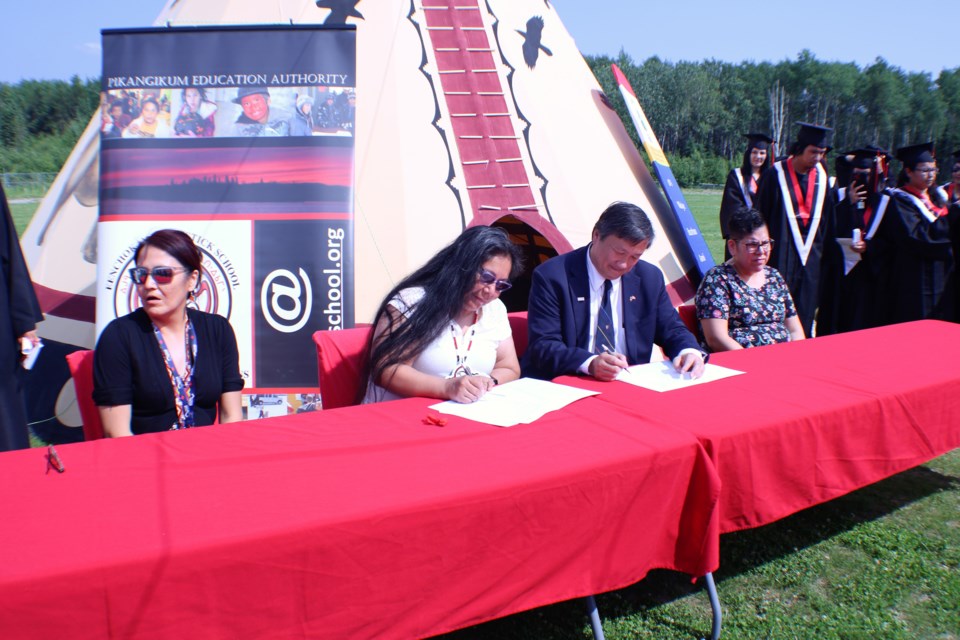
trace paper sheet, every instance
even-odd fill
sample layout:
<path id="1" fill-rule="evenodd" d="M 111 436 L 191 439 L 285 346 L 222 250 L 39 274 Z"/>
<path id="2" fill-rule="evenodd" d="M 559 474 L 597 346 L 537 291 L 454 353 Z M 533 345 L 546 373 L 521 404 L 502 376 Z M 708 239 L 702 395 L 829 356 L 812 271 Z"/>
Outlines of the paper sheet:
<path id="1" fill-rule="evenodd" d="M 743 374 L 744 372 L 706 363 L 703 376 L 692 380 L 688 374 L 680 374 L 675 370 L 671 361 L 665 360 L 648 364 L 632 366 L 618 374 L 617 380 L 655 391 L 662 392 L 685 388 L 714 381 L 733 376 Z"/>
<path id="2" fill-rule="evenodd" d="M 856 252 L 851 249 L 851 245 L 853 241 L 851 238 L 836 238 L 836 242 L 838 243 L 842 250 L 844 262 L 844 275 L 847 275 L 862 258 L 861 254 Z"/>
<path id="3" fill-rule="evenodd" d="M 445 414 L 455 415 L 472 420 L 502 427 L 508 427 L 532 422 L 551 411 L 557 410 L 580 399 L 599 393 L 595 391 L 591 391 L 531 378 L 522 378 L 515 381 L 496 386 L 478 401 L 470 404 L 462 404 L 452 401 L 442 402 L 429 407 Z"/>

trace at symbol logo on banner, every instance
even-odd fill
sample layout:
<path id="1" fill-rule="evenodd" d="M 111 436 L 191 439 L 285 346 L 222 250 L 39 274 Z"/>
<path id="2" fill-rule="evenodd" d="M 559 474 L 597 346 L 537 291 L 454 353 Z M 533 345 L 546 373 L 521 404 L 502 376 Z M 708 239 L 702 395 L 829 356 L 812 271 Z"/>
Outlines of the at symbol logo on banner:
<path id="1" fill-rule="evenodd" d="M 304 269 L 299 268 L 299 280 L 293 272 L 286 269 L 277 269 L 267 275 L 261 289 L 261 305 L 265 319 L 272 328 L 284 333 L 293 333 L 303 328 L 311 315 L 312 305 L 312 288 L 310 280 Z M 305 302 L 300 301 L 305 292 Z"/>

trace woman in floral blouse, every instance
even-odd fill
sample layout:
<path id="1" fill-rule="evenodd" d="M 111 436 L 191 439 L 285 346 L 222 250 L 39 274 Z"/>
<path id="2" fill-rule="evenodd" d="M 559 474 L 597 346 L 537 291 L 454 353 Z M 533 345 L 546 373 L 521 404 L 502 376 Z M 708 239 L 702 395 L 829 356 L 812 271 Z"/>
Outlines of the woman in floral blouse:
<path id="1" fill-rule="evenodd" d="M 696 294 L 696 309 L 702 330 L 704 346 L 711 351 L 725 351 L 803 339 L 805 335 L 787 285 L 778 271 L 767 265 L 773 243 L 761 214 L 756 210 L 743 207 L 733 213 L 729 221 L 727 246 L 732 256 L 730 260 L 713 268 L 707 273 Z"/>

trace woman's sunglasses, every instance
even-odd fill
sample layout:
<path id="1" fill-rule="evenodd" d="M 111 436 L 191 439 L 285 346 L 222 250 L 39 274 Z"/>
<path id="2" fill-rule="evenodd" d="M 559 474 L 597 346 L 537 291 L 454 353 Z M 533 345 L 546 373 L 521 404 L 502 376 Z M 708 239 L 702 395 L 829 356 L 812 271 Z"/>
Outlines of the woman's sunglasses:
<path id="1" fill-rule="evenodd" d="M 485 269 L 480 269 L 478 276 L 479 281 L 484 285 L 494 285 L 497 292 L 502 292 L 512 288 L 512 283 L 507 280 L 497 279 L 495 274 Z"/>
<path id="2" fill-rule="evenodd" d="M 142 267 L 131 268 L 129 271 L 130 276 L 135 284 L 140 285 L 144 284 L 148 276 L 152 277 L 156 284 L 161 285 L 170 283 L 176 273 L 184 272 L 190 270 L 184 267 L 167 267 L 162 266 L 149 269 Z"/>

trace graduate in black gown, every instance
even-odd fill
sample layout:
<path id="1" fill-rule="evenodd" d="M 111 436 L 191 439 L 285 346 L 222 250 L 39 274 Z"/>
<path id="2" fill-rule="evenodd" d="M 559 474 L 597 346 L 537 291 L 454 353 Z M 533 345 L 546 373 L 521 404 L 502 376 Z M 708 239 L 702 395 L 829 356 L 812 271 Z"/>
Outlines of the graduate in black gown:
<path id="1" fill-rule="evenodd" d="M 941 186 L 946 195 L 948 206 L 960 204 L 960 150 L 956 150 L 951 155 L 949 167 L 951 181 Z"/>
<path id="2" fill-rule="evenodd" d="M 768 265 L 778 270 L 787 283 L 797 308 L 801 323 L 807 336 L 814 336 L 813 325 L 818 303 L 822 252 L 828 224 L 833 215 L 833 205 L 827 173 L 821 163 L 829 148 L 830 128 L 799 122 L 799 131 L 789 157 L 776 163 L 762 175 L 755 206 L 763 215 L 775 244 Z"/>
<path id="3" fill-rule="evenodd" d="M 29 448 L 29 440 L 26 412 L 21 391 L 21 380 L 24 372 L 21 365 L 21 340 L 25 338 L 35 346 L 39 341 L 35 330 L 37 322 L 42 321 L 43 317 L 21 249 L 17 233 L 2 185 L 0 185 L 0 202 L 3 212 L 3 220 L 0 224 L 0 266 L 2 273 L 0 280 L 0 451 Z"/>
<path id="4" fill-rule="evenodd" d="M 729 240 L 728 223 L 731 215 L 742 207 L 753 208 L 760 178 L 763 172 L 772 166 L 773 160 L 772 138 L 762 133 L 747 133 L 748 143 L 741 166 L 730 171 L 727 177 L 721 202 L 719 217 L 721 232 L 724 240 Z M 725 261 L 729 260 L 731 255 L 725 241 Z"/>
<path id="5" fill-rule="evenodd" d="M 817 335 L 846 332 L 881 325 L 884 305 L 879 305 L 890 262 L 889 249 L 876 234 L 892 199 L 885 188 L 889 155 L 884 150 L 874 147 L 866 147 L 840 155 L 837 159 L 837 187 L 834 191 L 835 198 L 835 215 L 828 229 L 822 268 L 821 298 L 817 319 Z"/>
<path id="6" fill-rule="evenodd" d="M 898 187 L 892 191 L 892 203 L 879 228 L 878 234 L 891 248 L 890 278 L 883 300 L 886 310 L 886 323 L 895 323 L 929 318 L 952 320 L 956 318 L 954 305 L 956 292 L 954 277 L 955 259 L 947 206 L 941 190 L 935 187 L 937 170 L 932 142 L 897 149 L 896 156 L 904 164 L 898 179 Z"/>

